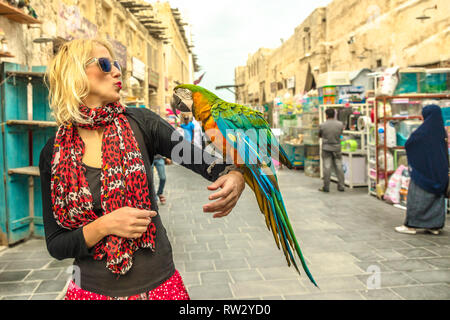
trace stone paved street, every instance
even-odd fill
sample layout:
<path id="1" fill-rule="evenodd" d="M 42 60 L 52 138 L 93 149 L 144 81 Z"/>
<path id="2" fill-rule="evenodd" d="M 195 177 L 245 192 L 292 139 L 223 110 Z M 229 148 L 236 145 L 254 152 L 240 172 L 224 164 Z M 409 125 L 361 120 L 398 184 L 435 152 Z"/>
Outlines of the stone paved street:
<path id="1" fill-rule="evenodd" d="M 256 201 L 250 189 L 246 189 L 234 211 L 228 217 L 216 219 L 202 212 L 202 205 L 206 203 L 209 192 L 206 188 L 209 182 L 181 167 L 174 165 L 167 167 L 168 180 L 166 185 L 167 205 L 160 207 L 160 213 L 172 243 L 175 263 L 183 278 L 192 299 L 450 299 L 450 230 L 448 225 L 438 237 L 430 234 L 405 235 L 394 232 L 394 227 L 402 224 L 405 212 L 367 195 L 366 189 L 348 190 L 344 193 L 337 192 L 334 184 L 329 195 L 316 191 L 320 185 L 320 179 L 306 177 L 302 171 L 280 170 L 279 175 L 280 185 L 289 216 L 310 269 L 321 289 L 314 288 L 304 273 L 299 277 L 294 268 L 288 268 L 282 252 L 277 249 L 270 231 L 266 228 L 263 216 L 258 211 Z M 69 274 L 65 271 L 72 261 L 56 261 L 47 254 L 43 239 L 32 239 L 13 247 L 0 249 L 0 299 L 62 299 Z"/>

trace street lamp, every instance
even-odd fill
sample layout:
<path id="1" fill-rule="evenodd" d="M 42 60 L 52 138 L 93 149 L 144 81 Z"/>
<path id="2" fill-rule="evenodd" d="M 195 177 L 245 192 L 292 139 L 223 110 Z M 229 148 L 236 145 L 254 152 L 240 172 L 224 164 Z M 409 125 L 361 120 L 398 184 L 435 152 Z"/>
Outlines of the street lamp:
<path id="1" fill-rule="evenodd" d="M 421 20 L 423 23 L 423 21 L 431 18 L 430 16 L 425 15 L 425 12 L 428 10 L 434 9 L 437 10 L 437 5 L 424 9 L 421 16 L 416 17 L 416 19 Z"/>

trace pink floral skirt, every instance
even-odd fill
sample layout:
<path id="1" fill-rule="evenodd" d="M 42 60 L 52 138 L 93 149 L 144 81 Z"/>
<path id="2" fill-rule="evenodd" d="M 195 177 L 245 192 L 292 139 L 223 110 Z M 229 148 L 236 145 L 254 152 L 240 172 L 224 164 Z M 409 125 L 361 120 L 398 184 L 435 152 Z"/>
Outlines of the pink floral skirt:
<path id="1" fill-rule="evenodd" d="M 172 277 L 156 288 L 150 291 L 135 295 L 126 297 L 112 297 L 98 294 L 87 291 L 80 288 L 72 281 L 70 283 L 66 294 L 64 300 L 190 300 L 190 299 L 179 272 L 176 270 Z"/>

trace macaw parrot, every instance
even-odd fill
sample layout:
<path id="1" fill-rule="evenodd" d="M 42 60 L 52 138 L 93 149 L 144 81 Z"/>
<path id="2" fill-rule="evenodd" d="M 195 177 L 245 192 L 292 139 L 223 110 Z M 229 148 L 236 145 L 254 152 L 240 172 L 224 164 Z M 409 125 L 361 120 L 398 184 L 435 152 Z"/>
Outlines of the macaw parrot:
<path id="1" fill-rule="evenodd" d="M 201 123 L 203 131 L 214 145 L 222 154 L 224 159 L 232 160 L 234 164 L 242 170 L 246 182 L 254 192 L 259 208 L 264 215 L 267 228 L 271 230 L 278 249 L 282 247 L 288 266 L 293 265 L 299 274 L 300 274 L 293 252 L 298 254 L 303 268 L 311 282 L 317 287 L 316 283 L 308 269 L 287 214 L 278 183 L 275 170 L 271 158 L 279 157 L 279 161 L 292 170 L 292 165 L 261 113 L 245 106 L 224 101 L 211 92 L 197 85 L 182 84 L 175 87 L 171 105 L 176 115 L 176 110 L 183 112 L 191 112 L 194 118 Z"/>

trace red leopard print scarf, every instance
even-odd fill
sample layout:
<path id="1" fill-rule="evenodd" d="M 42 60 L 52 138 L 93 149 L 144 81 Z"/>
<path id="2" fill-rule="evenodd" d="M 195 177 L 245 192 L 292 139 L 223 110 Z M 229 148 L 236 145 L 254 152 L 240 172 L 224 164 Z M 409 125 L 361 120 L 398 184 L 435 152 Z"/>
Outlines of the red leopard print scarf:
<path id="1" fill-rule="evenodd" d="M 101 194 L 101 204 L 103 213 L 107 214 L 124 206 L 150 210 L 150 200 L 149 189 L 143 159 L 130 125 L 126 117 L 123 113 L 125 109 L 121 104 L 116 103 L 93 109 L 84 106 L 80 107 L 81 114 L 91 121 L 91 125 L 79 125 L 79 127 L 90 129 L 104 128 L 102 147 Z M 82 159 L 85 149 L 84 144 L 76 128 L 71 124 L 66 126 L 60 126 L 56 136 L 52 161 L 51 186 L 52 203 L 54 215 L 58 224 L 64 228 L 72 230 L 82 227 L 98 218 L 93 209 L 93 198 L 85 174 L 85 168 L 82 164 Z M 106 266 L 114 274 L 123 275 L 132 267 L 132 254 L 140 248 L 149 248 L 154 251 L 156 229 L 154 224 L 150 223 L 146 232 L 138 239 L 123 238 L 113 235 L 109 235 L 97 243 L 94 249 L 94 259 L 100 260 L 106 257 Z"/>

